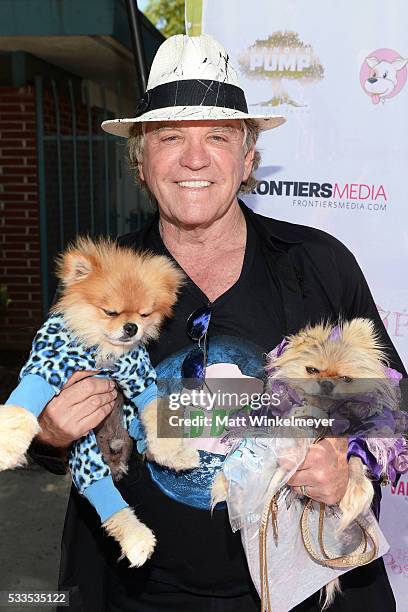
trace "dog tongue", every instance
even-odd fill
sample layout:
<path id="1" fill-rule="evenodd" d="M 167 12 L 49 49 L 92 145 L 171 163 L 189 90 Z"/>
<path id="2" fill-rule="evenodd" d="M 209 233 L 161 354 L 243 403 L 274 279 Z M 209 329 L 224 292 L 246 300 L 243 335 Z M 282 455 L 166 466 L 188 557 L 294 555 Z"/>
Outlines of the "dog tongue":
<path id="1" fill-rule="evenodd" d="M 372 103 L 374 104 L 378 104 L 380 100 L 380 99 L 379 95 L 375 94 L 373 94 L 372 97 Z"/>

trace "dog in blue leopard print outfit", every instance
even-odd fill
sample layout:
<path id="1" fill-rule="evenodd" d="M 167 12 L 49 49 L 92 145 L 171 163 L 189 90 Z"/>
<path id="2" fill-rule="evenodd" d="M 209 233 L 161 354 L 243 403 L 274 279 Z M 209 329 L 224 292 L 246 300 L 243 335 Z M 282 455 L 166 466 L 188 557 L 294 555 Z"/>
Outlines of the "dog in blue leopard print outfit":
<path id="1" fill-rule="evenodd" d="M 20 382 L 0 411 L 0 471 L 25 464 L 25 454 L 33 438 L 40 430 L 37 419 L 48 402 L 60 392 L 72 374 L 77 370 L 98 371 L 98 375 L 113 379 L 125 397 L 123 413 L 111 414 L 101 425 L 97 434 L 92 430 L 72 445 L 69 455 L 69 463 L 73 481 L 79 492 L 87 498 L 95 508 L 106 531 L 119 542 L 123 556 L 128 558 L 131 566 L 140 566 L 151 556 L 155 545 L 155 536 L 135 515 L 113 484 L 126 470 L 126 461 L 121 461 L 113 474 L 100 441 L 110 433 L 109 424 L 116 420 L 115 437 L 108 445 L 114 451 L 120 451 L 130 436 L 144 446 L 149 459 L 175 470 L 183 470 L 197 467 L 199 460 L 197 451 L 187 448 L 179 438 L 157 438 L 157 397 L 156 376 L 144 344 L 150 339 L 157 338 L 162 321 L 171 314 L 184 275 L 167 257 L 135 252 L 108 240 L 93 241 L 88 238 L 79 238 L 58 260 L 57 273 L 62 285 L 62 292 L 49 317 L 35 336 L 30 355 L 20 374 Z"/>

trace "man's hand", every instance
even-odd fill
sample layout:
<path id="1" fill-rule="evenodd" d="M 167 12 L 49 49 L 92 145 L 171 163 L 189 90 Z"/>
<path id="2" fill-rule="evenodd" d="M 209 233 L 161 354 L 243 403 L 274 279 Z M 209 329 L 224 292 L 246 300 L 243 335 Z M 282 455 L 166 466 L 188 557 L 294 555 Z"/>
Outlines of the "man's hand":
<path id="1" fill-rule="evenodd" d="M 42 431 L 38 434 L 37 439 L 40 443 L 60 448 L 68 448 L 72 442 L 87 434 L 90 430 L 96 427 L 113 409 L 117 395 L 115 383 L 107 379 L 91 377 L 99 372 L 83 371 L 74 373 L 64 386 L 60 394 L 54 397 L 47 405 L 39 417 L 39 422 Z"/>
<path id="2" fill-rule="evenodd" d="M 302 494 L 301 487 L 303 484 L 306 488 L 307 496 L 317 501 L 330 505 L 338 503 L 342 498 L 346 492 L 348 481 L 348 473 L 347 450 L 348 446 L 347 439 L 327 438 L 315 444 L 311 445 L 304 461 L 292 477 L 287 484 L 293 487 L 296 492 L 300 495 Z"/>

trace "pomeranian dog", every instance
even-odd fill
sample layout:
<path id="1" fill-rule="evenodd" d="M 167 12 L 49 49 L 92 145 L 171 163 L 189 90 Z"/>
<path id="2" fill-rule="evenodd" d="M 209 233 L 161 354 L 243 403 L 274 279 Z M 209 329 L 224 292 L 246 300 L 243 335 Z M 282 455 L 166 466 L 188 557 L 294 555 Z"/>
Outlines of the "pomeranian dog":
<path id="1" fill-rule="evenodd" d="M 123 555 L 127 556 L 132 566 L 139 566 L 152 554 L 155 544 L 154 534 L 138 520 L 112 483 L 126 473 L 127 464 L 133 445 L 125 428 L 126 423 L 130 432 L 138 421 L 136 407 L 143 427 L 147 448 L 146 455 L 156 462 L 176 470 L 190 469 L 199 465 L 198 451 L 184 447 L 181 439 L 161 439 L 157 437 L 157 404 L 154 372 L 144 345 L 150 340 L 158 337 L 160 327 L 166 317 L 170 316 L 184 277 L 182 271 L 167 257 L 120 247 L 114 242 L 104 239 L 94 242 L 88 238 L 80 238 L 57 259 L 57 275 L 61 283 L 61 294 L 50 315 L 35 337 L 30 356 L 20 375 L 20 383 L 4 406 L 0 406 L 0 471 L 24 464 L 26 452 L 33 438 L 40 430 L 37 418 L 53 396 L 59 393 L 75 370 L 99 371 L 116 382 L 128 401 L 126 420 L 118 401 L 112 412 L 98 428 L 96 439 L 93 431 L 73 445 L 70 455 L 71 474 L 78 489 L 95 507 L 106 530 L 119 542 Z"/>
<path id="2" fill-rule="evenodd" d="M 302 398 L 325 408 L 331 401 L 349 396 L 351 392 L 356 396 L 380 386 L 382 392 L 388 393 L 390 389 L 387 384 L 386 356 L 383 351 L 372 321 L 365 319 L 357 318 L 338 326 L 324 324 L 309 326 L 295 335 L 288 338 L 287 344 L 281 355 L 268 362 L 266 370 L 271 371 L 269 382 L 276 378 L 289 381 Z M 351 457 L 349 463 L 349 480 L 346 492 L 339 504 L 342 514 L 340 528 L 344 529 L 356 518 L 370 507 L 374 493 L 372 484 L 366 473 L 366 468 L 358 457 Z"/>
<path id="3" fill-rule="evenodd" d="M 275 380 L 285 381 L 297 394 L 304 405 L 305 414 L 308 413 L 307 405 L 325 410 L 337 399 L 347 397 L 350 393 L 354 396 L 375 390 L 386 395 L 392 395 L 392 390 L 387 383 L 386 359 L 373 323 L 367 319 L 357 318 L 339 325 L 321 324 L 306 327 L 298 333 L 287 338 L 280 346 L 280 351 L 274 350 L 269 354 L 266 369 L 268 375 L 267 388 L 272 389 Z M 351 456 L 348 463 L 349 475 L 347 490 L 338 505 L 341 511 L 341 517 L 339 523 L 339 536 L 356 519 L 367 512 L 373 500 L 374 489 L 366 468 L 359 457 Z M 387 444 L 395 441 L 375 438 L 370 448 L 370 438 L 365 441 L 380 465 L 385 475 L 387 466 Z M 212 489 L 212 506 L 226 499 L 228 494 L 228 483 L 221 470 L 214 481 Z M 331 604 L 340 588 L 338 578 L 326 586 L 326 594 L 323 609 Z M 396 397 L 390 397 L 390 403 L 396 405 Z"/>
<path id="4" fill-rule="evenodd" d="M 134 345 L 158 338 L 160 326 L 165 318 L 171 316 L 177 293 L 184 279 L 183 274 L 167 257 L 154 255 L 144 252 L 138 253 L 129 248 L 118 247 L 114 242 L 104 239 L 96 243 L 88 238 L 79 238 L 75 244 L 69 247 L 57 260 L 57 275 L 63 286 L 62 295 L 51 311 L 62 314 L 68 326 L 85 346 L 97 346 L 97 362 L 103 365 L 105 361 L 109 362 L 129 351 Z"/>

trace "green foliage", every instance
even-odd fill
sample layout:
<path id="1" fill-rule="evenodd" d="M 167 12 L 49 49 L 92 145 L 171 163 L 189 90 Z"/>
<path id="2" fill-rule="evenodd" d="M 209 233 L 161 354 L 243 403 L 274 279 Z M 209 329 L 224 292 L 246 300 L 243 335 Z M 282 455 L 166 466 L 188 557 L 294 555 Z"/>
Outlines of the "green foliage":
<path id="1" fill-rule="evenodd" d="M 4 311 L 11 302 L 11 300 L 9 297 L 7 288 L 4 284 L 0 284 L 0 311 Z"/>
<path id="2" fill-rule="evenodd" d="M 185 0 L 186 12 L 186 33 L 190 36 L 198 36 L 202 34 L 202 8 L 203 0 Z"/>
<path id="3" fill-rule="evenodd" d="M 185 34 L 185 0 L 149 0 L 144 12 L 146 16 L 161 32 L 166 37 L 167 37 L 177 34 Z"/>

